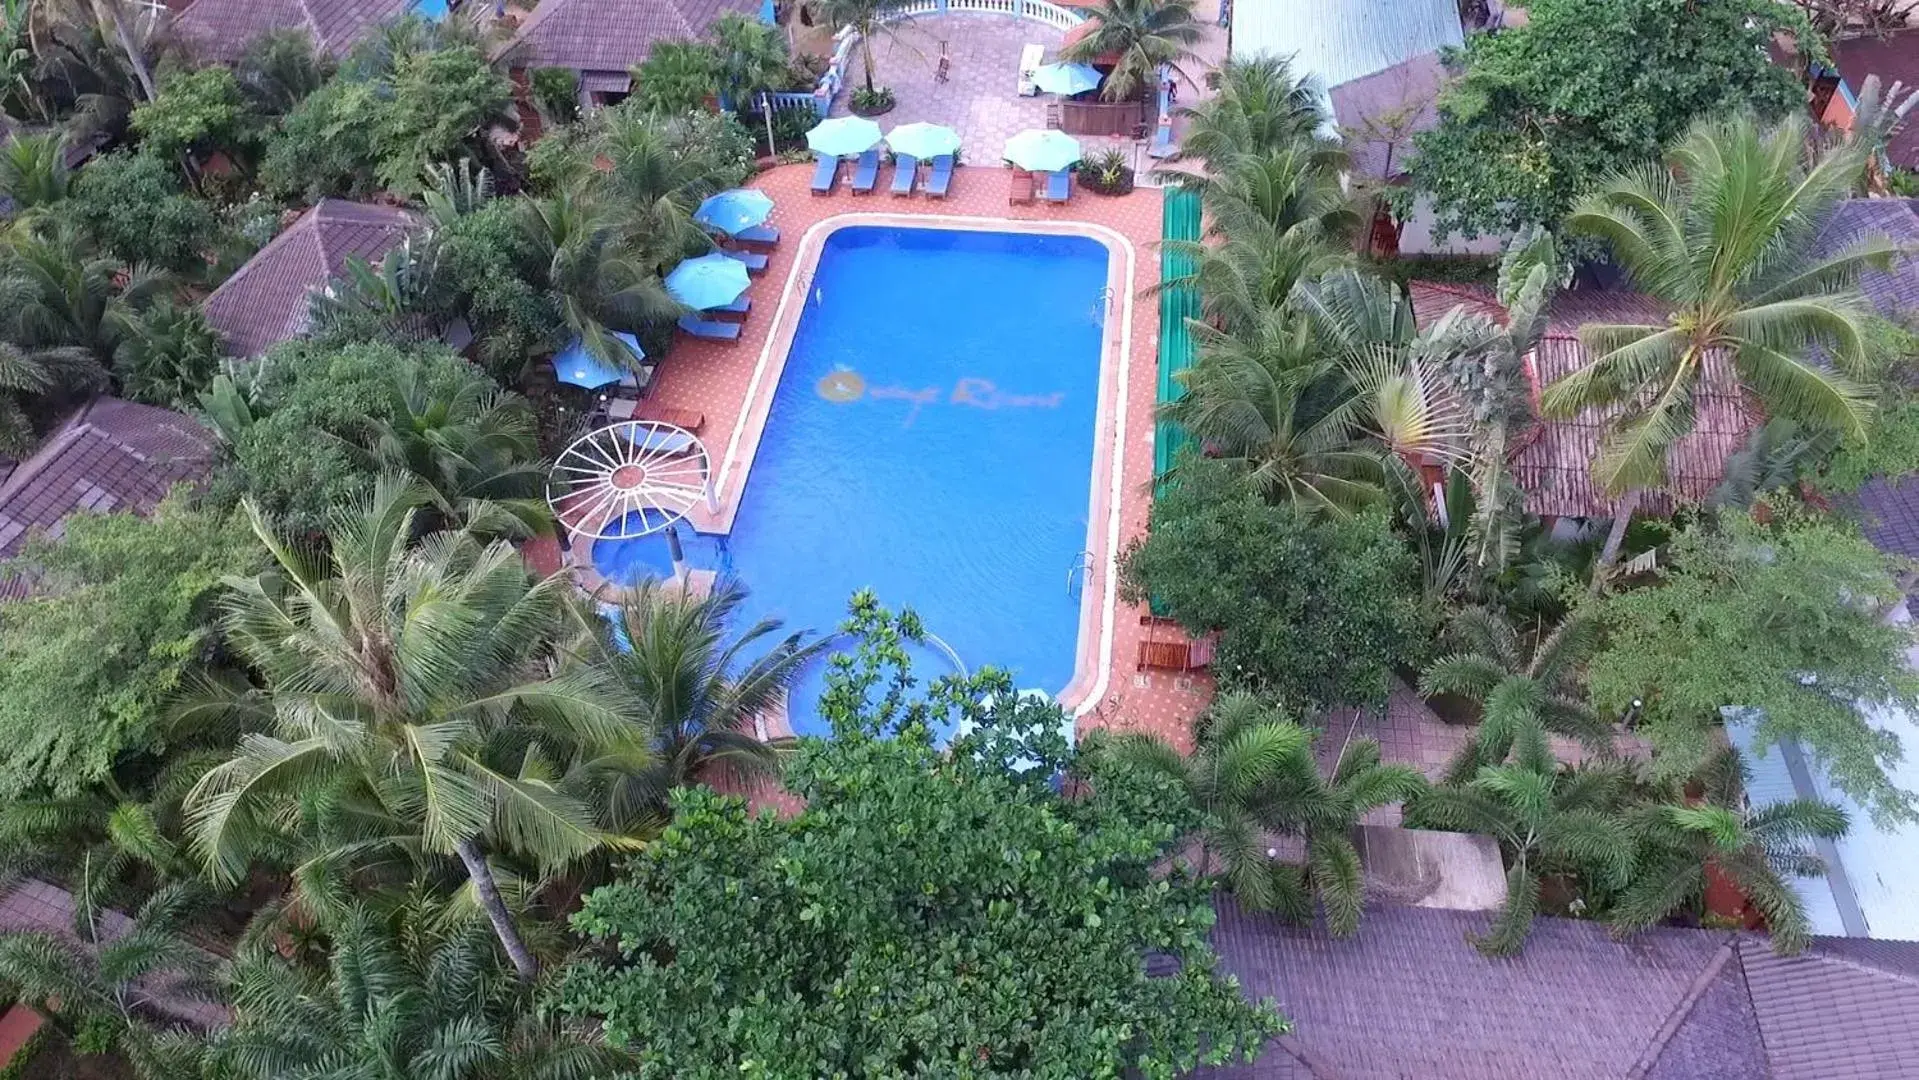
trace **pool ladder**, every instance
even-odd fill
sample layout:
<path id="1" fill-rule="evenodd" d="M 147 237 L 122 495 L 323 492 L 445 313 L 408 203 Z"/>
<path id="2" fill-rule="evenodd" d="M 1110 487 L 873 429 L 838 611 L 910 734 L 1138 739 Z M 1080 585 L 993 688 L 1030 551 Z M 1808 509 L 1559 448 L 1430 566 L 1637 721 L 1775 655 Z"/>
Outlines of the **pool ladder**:
<path id="1" fill-rule="evenodd" d="M 1075 557 L 1066 574 L 1066 593 L 1070 599 L 1078 599 L 1082 594 L 1085 582 L 1094 567 L 1094 554 L 1090 551 L 1083 551 Z"/>
<path id="2" fill-rule="evenodd" d="M 924 634 L 925 641 L 935 647 L 953 666 L 959 677 L 963 680 L 970 677 L 969 672 L 957 653 L 949 644 L 935 634 L 929 632 Z"/>

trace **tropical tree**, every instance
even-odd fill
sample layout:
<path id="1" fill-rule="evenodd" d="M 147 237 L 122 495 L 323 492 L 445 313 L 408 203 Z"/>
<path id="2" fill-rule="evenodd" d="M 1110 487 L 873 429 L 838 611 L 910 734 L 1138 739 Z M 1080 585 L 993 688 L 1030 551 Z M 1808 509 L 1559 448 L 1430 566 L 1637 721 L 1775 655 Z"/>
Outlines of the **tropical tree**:
<path id="1" fill-rule="evenodd" d="M 302 101 L 320 88 L 333 74 L 334 66 L 329 54 L 315 48 L 312 37 L 303 29 L 270 30 L 254 38 L 235 66 L 234 74 L 252 109 L 263 117 L 282 117 L 293 111 Z"/>
<path id="2" fill-rule="evenodd" d="M 40 84 L 63 110 L 70 110 L 69 131 L 78 140 L 88 140 L 101 133 L 119 134 L 135 106 L 154 100 L 158 93 L 156 73 L 172 52 L 169 21 L 162 12 L 137 0 L 32 0 L 26 5 L 28 34 L 36 60 L 36 73 Z"/>
<path id="3" fill-rule="evenodd" d="M 617 369 L 639 372 L 644 357 L 618 335 L 642 330 L 649 321 L 664 321 L 684 310 L 666 293 L 663 282 L 622 247 L 620 224 L 581 193 L 564 191 L 548 197 L 528 199 L 519 205 L 522 230 L 544 265 L 544 279 L 566 327 L 595 359 Z"/>
<path id="4" fill-rule="evenodd" d="M 608 619 L 590 607 L 582 609 L 584 633 L 576 654 L 603 667 L 643 709 L 634 716 L 631 740 L 640 750 L 631 764 L 619 753 L 579 764 L 601 801 L 604 827 L 625 833 L 666 817 L 670 792 L 714 776 L 740 782 L 776 775 L 783 747 L 758 736 L 754 722 L 764 711 L 781 702 L 800 673 L 830 646 L 830 638 L 809 642 L 802 631 L 781 636 L 778 620 L 762 619 L 728 640 L 728 631 L 747 595 L 736 581 L 722 580 L 706 596 L 692 597 L 675 585 L 649 581 L 632 590 Z"/>
<path id="5" fill-rule="evenodd" d="M 719 59 L 713 47 L 702 41 L 667 40 L 654 43 L 644 63 L 633 67 L 634 97 L 648 112 L 675 114 L 701 108 L 721 89 Z"/>
<path id="6" fill-rule="evenodd" d="M 67 164 L 65 138 L 57 132 L 12 134 L 0 147 L 0 195 L 12 201 L 16 216 L 42 210 L 63 200 L 69 193 L 71 174 Z"/>
<path id="7" fill-rule="evenodd" d="M 217 375 L 224 352 L 220 339 L 199 309 L 163 298 L 142 310 L 116 312 L 119 339 L 114 356 L 114 374 L 124 394 L 132 399 L 174 409 L 188 408 Z"/>
<path id="8" fill-rule="evenodd" d="M 73 396 L 105 386 L 105 372 L 87 350 L 69 346 L 28 349 L 0 339 L 0 452 L 22 455 L 30 452 L 36 441 L 38 421 L 44 420 L 53 407 Z"/>
<path id="9" fill-rule="evenodd" d="M 85 351 L 101 371 L 111 365 L 121 332 L 119 314 L 161 292 L 170 282 L 164 273 L 141 267 L 126 269 L 114 259 L 87 256 L 79 235 L 63 224 L 51 227 L 15 229 L 0 248 L 0 340 L 9 340 L 29 350 L 74 347 Z"/>
<path id="10" fill-rule="evenodd" d="M 369 418 L 363 440 L 374 467 L 416 478 L 443 519 L 486 531 L 502 530 L 523 535 L 548 523 L 551 517 L 543 497 L 546 469 L 538 450 L 535 417 L 525 401 L 481 380 L 470 380 L 448 389 L 419 367 L 393 375 L 391 406 L 381 418 Z"/>
<path id="11" fill-rule="evenodd" d="M 1179 64 L 1196 58 L 1191 48 L 1203 38 L 1204 30 L 1195 15 L 1195 0 L 1103 0 L 1088 14 L 1095 28 L 1064 51 L 1064 59 L 1089 64 L 1103 57 L 1118 56 L 1102 87 L 1102 97 L 1112 101 L 1127 100 L 1155 88 L 1163 68 L 1191 81 Z"/>
<path id="12" fill-rule="evenodd" d="M 1453 650 L 1433 661 L 1420 676 L 1421 695 L 1455 694 L 1478 705 L 1482 715 L 1473 739 L 1463 746 L 1448 767 L 1447 781 L 1460 785 L 1475 777 L 1484 766 L 1504 764 L 1510 756 L 1520 765 L 1543 773 L 1551 770 L 1556 762 L 1547 738 L 1551 733 L 1578 739 L 1596 752 L 1611 750 L 1611 728 L 1581 698 L 1579 682 L 1580 668 L 1598 647 L 1601 625 L 1592 615 L 1577 611 L 1537 639 L 1520 632 L 1504 613 L 1494 608 L 1474 606 L 1457 611 L 1446 627 L 1445 640 Z"/>
<path id="13" fill-rule="evenodd" d="M 717 81 L 720 95 L 736 109 L 745 109 L 759 91 L 784 89 L 789 75 L 791 57 L 785 34 L 777 25 L 765 23 L 736 11 L 727 11 L 715 20 L 709 33 L 718 59 Z"/>
<path id="14" fill-rule="evenodd" d="M 505 976 L 484 924 L 412 895 L 389 912 L 358 900 L 322 923 L 328 945 L 321 969 L 288 960 L 267 941 L 250 942 L 237 957 L 229 987 L 236 1007 L 236 1023 L 213 1039 L 204 1056 L 217 1074 L 241 1080 L 332 1080 L 343 1077 L 418 1080 L 583 1080 L 614 1075 L 634 1066 L 633 1057 L 561 1022 L 540 1008 L 536 990 Z"/>
<path id="15" fill-rule="evenodd" d="M 876 69 L 872 53 L 872 42 L 879 36 L 894 37 L 907 18 L 900 10 L 904 5 L 902 0 L 820 0 L 819 17 L 830 27 L 850 27 L 857 33 L 860 47 L 862 72 L 866 91 L 870 94 L 878 92 L 875 80 Z"/>
<path id="16" fill-rule="evenodd" d="M 743 180 L 736 161 L 727 161 L 722 142 L 738 142 L 737 123 L 707 114 L 664 117 L 629 108 L 615 108 L 604 115 L 602 127 L 591 145 L 597 157 L 605 160 L 607 168 L 590 171 L 588 190 L 596 205 L 618 225 L 622 247 L 650 273 L 661 274 L 687 255 L 710 250 L 711 242 L 692 217 L 706 197 Z"/>
<path id="17" fill-rule="evenodd" d="M 561 866 L 607 842 L 583 805 L 548 780 L 541 741 L 604 745 L 624 735 L 623 698 L 590 666 L 550 671 L 547 656 L 570 585 L 563 576 L 531 581 L 516 550 L 503 541 L 484 545 L 469 532 L 439 533 L 414 542 L 425 494 L 418 485 L 382 478 L 368 504 L 335 511 L 327 557 L 316 560 L 281 538 L 249 503 L 253 531 L 275 560 L 271 572 L 236 584 L 221 623 L 234 649 L 261 674 L 270 730 L 244 737 L 232 759 L 207 772 L 188 798 L 188 821 L 198 851 L 214 878 L 231 883 L 246 872 L 245 836 L 315 785 L 346 785 L 393 817 L 418 821 L 423 851 L 460 858 L 477 898 L 521 977 L 530 981 L 539 968 L 503 898 L 487 854 L 490 846 L 523 854 L 548 868 Z"/>
<path id="18" fill-rule="evenodd" d="M 1592 873 L 1604 887 L 1616 890 L 1628 885 L 1634 868 L 1632 838 L 1619 819 L 1617 808 L 1630 779 L 1619 767 L 1591 767 L 1541 772 L 1520 764 L 1487 765 L 1467 784 L 1433 786 L 1407 805 L 1408 825 L 1489 834 L 1499 842 L 1507 865 L 1507 896 L 1487 935 L 1472 938 L 1476 946 L 1489 955 L 1512 955 L 1521 949 L 1540 907 L 1542 884 L 1548 875 Z"/>
<path id="19" fill-rule="evenodd" d="M 1336 153 L 1338 145 L 1324 136 L 1329 118 L 1310 80 L 1293 72 L 1289 59 L 1264 55 L 1229 57 L 1212 76 L 1217 83 L 1212 94 L 1194 104 L 1180 106 L 1176 113 L 1185 120 L 1184 132 L 1170 161 L 1198 160 L 1208 173 L 1217 174 L 1238 157 L 1279 151 L 1305 143 Z"/>
<path id="20" fill-rule="evenodd" d="M 1632 811 L 1625 822 L 1639 848 L 1632 881 L 1614 900 L 1607 920 L 1617 931 L 1634 932 L 1657 924 L 1679 910 L 1701 906 L 1712 874 L 1721 875 L 1738 889 L 1765 918 L 1775 952 L 1796 953 L 1810 943 L 1812 932 L 1803 901 L 1787 880 L 1792 877 L 1817 877 L 1827 872 L 1824 862 L 1808 848 L 1813 840 L 1842 838 L 1850 824 L 1843 808 L 1819 799 L 1796 799 L 1755 809 L 1746 806 L 1742 791 L 1748 774 L 1738 751 L 1727 746 L 1694 778 L 1701 791 L 1697 799 L 1655 802 Z"/>
<path id="21" fill-rule="evenodd" d="M 1568 229 L 1603 239 L 1636 286 L 1672 310 L 1663 324 L 1587 324 L 1580 335 L 1593 360 L 1545 389 L 1540 404 L 1546 415 L 1563 418 L 1590 409 L 1618 407 L 1592 467 L 1598 487 L 1619 499 L 1600 565 L 1612 564 L 1643 493 L 1667 483 L 1667 453 L 1694 426 L 1700 396 L 1709 380 L 1732 379 L 1771 414 L 1856 436 L 1863 433 L 1873 403 L 1869 385 L 1880 362 L 1868 326 L 1873 310 L 1856 285 L 1862 270 L 1885 264 L 1893 248 L 1884 236 L 1871 236 L 1827 258 L 1804 258 L 1835 205 L 1851 193 L 1871 145 L 1858 140 L 1807 160 L 1807 122 L 1798 116 L 1766 129 L 1745 116 L 1699 123 L 1672 149 L 1667 165 L 1621 174 L 1581 202 L 1567 220 Z"/>

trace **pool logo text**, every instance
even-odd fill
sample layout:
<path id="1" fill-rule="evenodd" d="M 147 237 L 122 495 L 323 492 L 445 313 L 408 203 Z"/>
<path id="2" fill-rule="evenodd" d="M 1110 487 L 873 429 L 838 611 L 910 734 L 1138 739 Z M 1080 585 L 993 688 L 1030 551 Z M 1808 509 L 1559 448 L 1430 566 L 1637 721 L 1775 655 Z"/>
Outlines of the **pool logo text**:
<path id="1" fill-rule="evenodd" d="M 860 374 L 850 369 L 841 368 L 830 372 L 816 383 L 816 391 L 821 398 L 834 403 L 850 403 L 866 396 L 875 400 L 896 400 L 912 404 L 904 424 L 910 425 L 923 407 L 944 403 L 991 410 L 1005 408 L 1058 408 L 1063 402 L 1064 392 L 1036 395 L 1015 394 L 1003 391 L 991 380 L 973 377 L 961 377 L 951 387 L 933 386 L 916 389 L 898 385 L 868 386 Z"/>

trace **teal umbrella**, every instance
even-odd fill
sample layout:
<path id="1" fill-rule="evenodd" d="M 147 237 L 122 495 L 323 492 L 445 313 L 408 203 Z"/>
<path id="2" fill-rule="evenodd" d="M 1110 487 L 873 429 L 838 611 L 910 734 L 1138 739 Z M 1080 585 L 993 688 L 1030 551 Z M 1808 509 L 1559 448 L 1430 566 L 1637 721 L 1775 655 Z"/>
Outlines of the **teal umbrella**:
<path id="1" fill-rule="evenodd" d="M 759 190 L 736 188 L 720 192 L 705 199 L 694 213 L 694 222 L 731 235 L 764 223 L 775 205 L 770 197 Z"/>
<path id="2" fill-rule="evenodd" d="M 1002 156 L 1019 168 L 1035 172 L 1054 172 L 1067 168 L 1081 160 L 1082 153 L 1078 141 L 1058 130 L 1029 129 L 1009 138 Z"/>
<path id="3" fill-rule="evenodd" d="M 914 122 L 895 127 L 886 137 L 886 142 L 894 153 L 906 155 L 923 160 L 956 153 L 961 145 L 960 136 L 950 128 L 925 122 Z"/>
<path id="4" fill-rule="evenodd" d="M 1034 72 L 1033 82 L 1043 92 L 1070 96 L 1096 89 L 1100 84 L 1102 77 L 1099 71 L 1088 65 L 1075 63 L 1056 63 L 1039 66 Z"/>
<path id="5" fill-rule="evenodd" d="M 744 262 L 719 252 L 715 252 L 683 261 L 668 274 L 664 283 L 669 295 L 689 308 L 707 309 L 732 304 L 749 286 L 748 271 Z"/>
<path id="6" fill-rule="evenodd" d="M 876 122 L 863 117 L 848 116 L 826 119 L 807 132 L 807 146 L 817 154 L 838 157 L 854 156 L 872 148 L 882 140 L 882 132 Z"/>

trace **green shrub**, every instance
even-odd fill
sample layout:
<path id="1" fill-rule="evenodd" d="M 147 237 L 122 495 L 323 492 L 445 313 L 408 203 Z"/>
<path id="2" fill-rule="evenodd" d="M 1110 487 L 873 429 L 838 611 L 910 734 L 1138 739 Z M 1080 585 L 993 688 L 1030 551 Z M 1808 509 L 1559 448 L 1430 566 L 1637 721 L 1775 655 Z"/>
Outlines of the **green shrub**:
<path id="1" fill-rule="evenodd" d="M 558 125 L 570 123 L 579 117 L 580 78 L 573 69 L 561 67 L 543 67 L 534 69 L 529 77 L 531 102 L 548 125 Z"/>
<path id="2" fill-rule="evenodd" d="M 154 154 L 121 151 L 99 156 L 81 170 L 74 183 L 72 196 L 60 204 L 58 209 L 101 249 L 128 263 L 140 263 L 182 272 L 203 265 L 202 252 L 213 244 L 219 221 L 206 203 L 183 192 L 176 167 Z"/>

